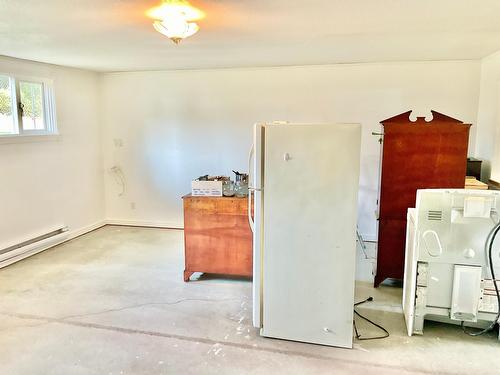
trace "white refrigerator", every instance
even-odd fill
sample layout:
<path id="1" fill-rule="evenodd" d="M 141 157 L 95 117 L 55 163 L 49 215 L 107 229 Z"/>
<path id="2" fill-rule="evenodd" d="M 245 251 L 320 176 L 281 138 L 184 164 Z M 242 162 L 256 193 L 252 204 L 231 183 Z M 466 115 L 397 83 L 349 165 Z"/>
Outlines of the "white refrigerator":
<path id="1" fill-rule="evenodd" d="M 254 142 L 249 156 L 250 185 L 249 220 L 253 233 L 253 325 L 260 329 L 262 336 L 341 347 L 352 347 L 355 262 L 361 130 L 360 124 L 257 124 L 254 128 Z"/>

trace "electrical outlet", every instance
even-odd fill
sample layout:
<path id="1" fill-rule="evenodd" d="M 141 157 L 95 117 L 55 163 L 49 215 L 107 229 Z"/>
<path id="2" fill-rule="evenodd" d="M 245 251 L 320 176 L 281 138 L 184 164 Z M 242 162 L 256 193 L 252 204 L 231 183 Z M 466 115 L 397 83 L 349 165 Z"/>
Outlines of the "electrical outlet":
<path id="1" fill-rule="evenodd" d="M 120 138 L 116 138 L 112 141 L 114 141 L 114 144 L 115 148 L 119 148 L 123 147 L 123 140 Z"/>
<path id="2" fill-rule="evenodd" d="M 136 209 L 136 203 L 135 202 L 131 202 L 130 205 L 131 209 L 134 210 Z"/>

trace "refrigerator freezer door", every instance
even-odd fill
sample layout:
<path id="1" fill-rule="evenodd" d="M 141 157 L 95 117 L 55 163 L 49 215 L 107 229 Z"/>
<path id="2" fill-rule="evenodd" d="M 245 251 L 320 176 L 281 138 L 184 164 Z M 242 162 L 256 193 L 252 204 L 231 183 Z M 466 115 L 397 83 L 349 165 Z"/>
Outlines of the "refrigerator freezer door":
<path id="1" fill-rule="evenodd" d="M 338 125 L 281 125 L 265 126 L 264 184 L 265 188 L 263 221 L 263 327 L 260 333 L 265 336 L 342 347 L 352 347 L 352 324 L 353 318 L 357 201 L 358 194 L 361 128 L 359 124 L 342 124 Z"/>

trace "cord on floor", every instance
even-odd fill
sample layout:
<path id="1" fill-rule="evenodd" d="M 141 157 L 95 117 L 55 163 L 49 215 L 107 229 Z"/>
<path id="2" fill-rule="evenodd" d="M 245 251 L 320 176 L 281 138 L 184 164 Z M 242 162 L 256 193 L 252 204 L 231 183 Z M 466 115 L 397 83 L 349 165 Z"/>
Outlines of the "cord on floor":
<path id="1" fill-rule="evenodd" d="M 359 333 L 357 328 L 355 319 L 353 319 L 353 323 L 355 332 L 356 339 L 361 341 L 364 340 L 371 340 L 382 339 L 386 338 L 390 336 L 389 332 L 382 326 L 374 322 L 361 314 L 354 309 L 354 314 L 360 318 L 366 321 L 379 329 L 384 332 L 384 335 L 378 336 L 366 337 L 362 337 Z M 372 298 L 371 296 L 366 299 L 362 301 L 355 303 L 354 306 L 355 307 L 364 303 L 371 301 L 373 301 L 373 296 Z"/>

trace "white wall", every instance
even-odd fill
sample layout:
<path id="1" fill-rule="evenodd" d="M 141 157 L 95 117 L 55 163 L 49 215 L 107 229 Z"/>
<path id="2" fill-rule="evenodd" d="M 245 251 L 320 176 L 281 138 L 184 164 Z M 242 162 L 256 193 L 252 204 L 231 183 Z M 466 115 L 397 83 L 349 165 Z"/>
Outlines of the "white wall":
<path id="1" fill-rule="evenodd" d="M 180 197 L 189 192 L 191 179 L 203 174 L 230 174 L 231 169 L 246 171 L 252 124 L 259 121 L 284 120 L 295 122 L 360 122 L 363 126 L 359 219 L 362 233 L 368 238 L 374 238 L 376 230 L 374 212 L 376 207 L 379 160 L 379 144 L 371 132 L 380 130 L 378 121 L 413 108 L 418 115 L 426 115 L 433 109 L 473 124 L 477 117 L 480 62 L 464 61 L 459 62 L 395 63 L 269 68 L 127 73 L 106 74 L 102 76 L 102 85 L 105 167 L 120 166 L 126 175 L 127 186 L 124 196 L 118 197 L 119 188 L 110 174 L 106 174 L 106 213 L 108 218 L 125 222 L 138 222 L 182 226 L 182 205 Z M 115 147 L 115 140 L 121 140 L 124 147 Z M 475 144 L 473 126 L 471 144 Z"/>
<path id="2" fill-rule="evenodd" d="M 477 123 L 478 127 L 476 142 L 476 156 L 485 160 L 483 171 L 483 179 L 487 180 L 490 177 L 496 181 L 500 181 L 500 51 L 483 59 L 481 65 L 481 73 L 480 94 Z"/>
<path id="3" fill-rule="evenodd" d="M 99 118 L 99 80 L 97 74 L 78 70 L 8 58 L 0 56 L 0 72 L 40 77 L 53 79 L 56 99 L 57 121 L 61 136 L 58 140 L 24 143 L 0 144 L 0 248 L 28 238 L 33 235 L 61 224 L 68 225 L 70 230 L 75 233 L 104 219 L 104 189 L 102 159 L 102 149 Z"/>

